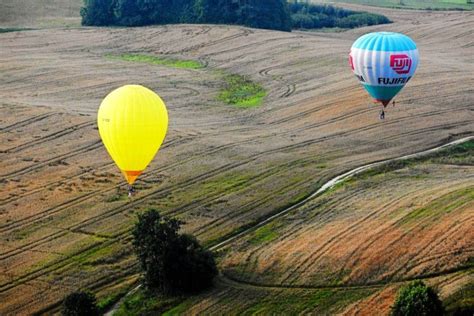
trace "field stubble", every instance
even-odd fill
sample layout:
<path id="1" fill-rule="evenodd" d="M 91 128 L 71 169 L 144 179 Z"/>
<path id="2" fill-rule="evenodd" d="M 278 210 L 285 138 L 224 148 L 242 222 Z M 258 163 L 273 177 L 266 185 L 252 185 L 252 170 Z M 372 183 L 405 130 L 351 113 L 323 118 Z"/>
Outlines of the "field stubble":
<path id="1" fill-rule="evenodd" d="M 473 132 L 472 56 L 474 44 L 466 29 L 474 24 L 473 13 L 392 11 L 384 9 L 395 24 L 337 33 L 286 33 L 224 26 L 186 25 L 123 29 L 93 28 L 34 30 L 0 34 L 0 86 L 1 173 L 0 242 L 0 294 L 2 314 L 25 313 L 54 308 L 64 294 L 83 286 L 96 291 L 101 301 L 114 293 L 124 279 L 130 281 L 136 273 L 136 263 L 130 251 L 129 229 L 135 220 L 134 213 L 153 206 L 167 214 L 177 216 L 187 221 L 186 229 L 208 245 L 312 192 L 325 179 L 359 165 L 431 147 L 452 138 Z M 110 90 L 127 83 L 143 84 L 158 92 L 166 102 L 170 113 L 170 130 L 162 150 L 138 183 L 139 194 L 131 201 L 122 198 L 125 193 L 123 182 L 100 142 L 95 123 L 95 115 L 101 100 Z M 367 31 L 381 29 L 405 32 L 417 41 L 423 61 L 417 74 L 397 100 L 398 107 L 390 108 L 386 122 L 377 122 L 377 108 L 367 105 L 370 101 L 347 69 L 347 53 L 353 40 Z M 277 263 L 254 261 L 251 278 L 267 282 L 268 278 L 293 284 L 325 282 L 367 282 L 413 275 L 432 268 L 429 262 L 420 264 L 412 251 L 414 268 L 396 271 L 371 271 L 371 264 L 382 260 L 351 247 L 334 248 L 347 267 L 338 273 L 329 271 L 326 281 L 311 272 L 313 255 L 321 268 L 331 265 L 321 254 L 334 245 L 329 241 L 320 251 L 306 253 L 305 246 L 310 239 L 301 234 L 298 248 L 287 242 L 280 248 L 283 236 L 260 236 L 254 244 L 265 242 L 281 250 L 301 249 L 295 258 L 284 254 Z M 259 108 L 243 109 L 226 105 L 215 99 L 223 84 L 215 69 L 245 76 L 263 85 L 269 93 Z M 208 67 L 194 70 L 111 60 L 106 55 L 143 54 L 169 58 L 203 60 Z M 338 229 L 354 233 L 359 232 L 362 226 L 349 229 L 351 216 L 343 210 L 320 213 L 327 219 L 343 216 L 331 230 L 336 237 Z M 462 189 L 463 173 L 456 169 L 449 172 L 452 183 Z M 310 258 L 282 272 L 278 271 L 297 258 Z M 351 248 L 359 261 L 343 261 Z M 419 181 L 429 181 L 417 178 L 420 200 L 427 192 Z M 339 209 L 350 202 L 347 197 L 341 199 Z M 400 203 L 385 196 L 388 206 Z M 406 231 L 399 227 L 395 232 L 402 238 Z M 234 260 L 226 259 L 228 264 L 240 265 Z M 267 276 L 258 272 L 266 270 L 273 272 Z M 435 242 L 433 249 L 443 251 Z"/>

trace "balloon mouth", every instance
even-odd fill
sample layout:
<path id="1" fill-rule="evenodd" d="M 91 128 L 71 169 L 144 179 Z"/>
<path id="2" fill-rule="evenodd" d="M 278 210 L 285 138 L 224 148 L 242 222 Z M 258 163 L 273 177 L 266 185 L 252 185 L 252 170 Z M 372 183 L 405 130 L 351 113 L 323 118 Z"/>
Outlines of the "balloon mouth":
<path id="1" fill-rule="evenodd" d="M 390 103 L 391 99 L 387 100 L 377 99 L 375 99 L 376 102 L 381 103 L 384 107 L 388 105 Z"/>
<path id="2" fill-rule="evenodd" d="M 138 177 L 142 172 L 143 171 L 135 171 L 125 170 L 121 170 L 121 171 L 128 183 L 128 184 L 132 185 Z"/>

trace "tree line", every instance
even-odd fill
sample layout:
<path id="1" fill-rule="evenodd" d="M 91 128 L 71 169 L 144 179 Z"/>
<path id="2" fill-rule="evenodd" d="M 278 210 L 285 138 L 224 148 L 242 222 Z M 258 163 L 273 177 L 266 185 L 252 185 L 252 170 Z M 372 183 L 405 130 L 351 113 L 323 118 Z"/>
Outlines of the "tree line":
<path id="1" fill-rule="evenodd" d="M 289 4 L 289 9 L 291 16 L 293 28 L 298 29 L 307 29 L 330 28 L 338 27 L 339 28 L 355 28 L 357 27 L 391 23 L 391 21 L 386 17 L 382 15 L 365 12 L 360 12 L 327 5 L 318 5 L 295 1 L 295 2 Z"/>
<path id="2" fill-rule="evenodd" d="M 139 26 L 157 24 L 196 23 L 227 24 L 235 24 L 258 28 L 273 29 L 285 31 L 291 31 L 291 22 L 285 0 L 269 0 L 265 1 L 253 0 L 84 0 L 84 6 L 81 10 L 82 25 L 99 26 L 115 25 L 124 26 Z"/>
<path id="3" fill-rule="evenodd" d="M 327 5 L 317 5 L 295 1 L 290 4 L 285 0 L 147 0 L 84 0 L 84 5 L 81 9 L 82 24 L 88 26 L 136 26 L 185 23 L 234 24 L 257 28 L 290 31 L 295 28 L 300 29 L 308 29 L 326 27 L 354 28 L 360 26 L 387 23 L 391 23 L 385 16 L 363 12 L 357 12 Z"/>

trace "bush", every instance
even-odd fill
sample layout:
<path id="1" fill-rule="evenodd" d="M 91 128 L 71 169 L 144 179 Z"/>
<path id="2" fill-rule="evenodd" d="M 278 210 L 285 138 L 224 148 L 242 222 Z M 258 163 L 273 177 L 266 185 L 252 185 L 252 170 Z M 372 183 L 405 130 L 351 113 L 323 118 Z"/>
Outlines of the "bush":
<path id="1" fill-rule="evenodd" d="M 389 19 L 384 16 L 368 13 L 358 13 L 343 18 L 336 21 L 336 26 L 343 28 L 352 28 L 364 26 L 369 26 L 373 25 L 390 23 Z"/>
<path id="2" fill-rule="evenodd" d="M 312 16 L 312 15 L 305 13 L 298 13 L 292 15 L 292 24 L 294 28 L 303 29 L 309 29 L 314 28 L 314 22 Z"/>
<path id="3" fill-rule="evenodd" d="M 217 275 L 217 268 L 212 253 L 202 247 L 193 236 L 177 233 L 183 223 L 177 220 L 161 217 L 158 211 L 150 210 L 140 215 L 132 233 L 134 238 L 133 245 L 140 262 L 144 275 L 146 285 L 151 289 L 157 290 L 164 294 L 194 293 L 212 286 L 213 278 Z"/>
<path id="4" fill-rule="evenodd" d="M 87 292 L 79 291 L 70 294 L 64 298 L 62 308 L 62 315 L 69 316 L 94 316 L 99 315 L 99 312 L 94 294 Z"/>
<path id="5" fill-rule="evenodd" d="M 382 15 L 363 12 L 358 12 L 328 5 L 318 5 L 307 3 L 294 2 L 289 5 L 289 9 L 291 14 L 292 23 L 292 27 L 296 29 L 312 29 L 337 27 L 342 28 L 354 28 L 363 26 L 367 26 L 379 24 L 384 24 L 392 22 L 388 18 Z"/>
<path id="6" fill-rule="evenodd" d="M 421 281 L 417 280 L 404 287 L 400 288 L 391 313 L 392 316 L 432 316 L 443 315 L 444 311 L 442 304 L 436 292 L 432 288 L 427 286 Z"/>

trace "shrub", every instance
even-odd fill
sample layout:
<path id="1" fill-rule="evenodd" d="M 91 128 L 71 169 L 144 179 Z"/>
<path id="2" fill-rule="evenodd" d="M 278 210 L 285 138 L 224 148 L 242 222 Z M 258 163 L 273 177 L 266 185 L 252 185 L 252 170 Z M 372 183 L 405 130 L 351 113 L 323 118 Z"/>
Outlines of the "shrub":
<path id="1" fill-rule="evenodd" d="M 214 278 L 218 272 L 212 253 L 202 247 L 193 236 L 177 233 L 183 223 L 177 220 L 161 217 L 158 211 L 152 209 L 140 215 L 132 233 L 134 238 L 133 243 L 135 251 L 139 259 L 144 275 L 146 285 L 150 288 L 165 294 L 194 293 L 211 286 Z"/>
<path id="2" fill-rule="evenodd" d="M 292 14 L 292 24 L 294 28 L 303 29 L 309 29 L 314 28 L 314 24 L 313 20 L 312 15 L 303 13 Z"/>
<path id="3" fill-rule="evenodd" d="M 289 5 L 293 27 L 296 29 L 312 29 L 337 27 L 342 28 L 353 28 L 372 25 L 390 23 L 390 20 L 386 16 L 364 12 L 358 12 L 328 5 L 318 5 L 305 2 L 294 2 Z"/>
<path id="4" fill-rule="evenodd" d="M 79 291 L 70 294 L 64 298 L 62 308 L 62 315 L 69 316 L 94 316 L 99 315 L 99 312 L 94 294 L 87 292 Z"/>
<path id="5" fill-rule="evenodd" d="M 400 288 L 391 313 L 392 316 L 432 316 L 443 315 L 444 310 L 442 304 L 436 292 L 432 288 L 427 286 L 421 281 L 417 280 L 404 287 Z"/>

